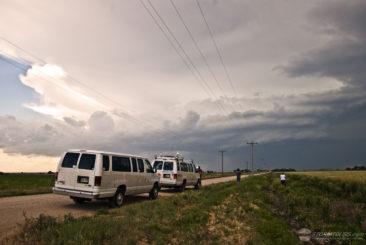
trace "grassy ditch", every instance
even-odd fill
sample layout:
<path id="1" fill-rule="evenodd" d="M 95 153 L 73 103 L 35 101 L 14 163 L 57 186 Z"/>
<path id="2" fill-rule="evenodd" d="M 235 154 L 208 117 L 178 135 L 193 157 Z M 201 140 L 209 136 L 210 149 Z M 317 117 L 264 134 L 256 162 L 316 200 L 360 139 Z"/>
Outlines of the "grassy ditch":
<path id="1" fill-rule="evenodd" d="M 342 179 L 338 173 L 336 178 L 328 178 L 326 172 L 322 175 L 316 174 L 314 175 L 324 177 L 312 177 L 308 174 L 304 175 L 291 174 L 287 176 L 288 181 L 287 186 L 281 186 L 280 181 L 279 174 L 273 174 L 270 189 L 270 194 L 273 200 L 273 212 L 290 224 L 293 231 L 303 228 L 307 228 L 314 232 L 322 232 L 343 233 L 343 238 L 350 234 L 360 234 L 364 239 L 357 240 L 353 240 L 352 244 L 366 244 L 366 184 L 362 181 L 356 180 L 352 181 L 346 176 Z M 331 239 L 332 244 L 350 244 L 350 239 Z M 318 238 L 317 242 L 321 241 Z"/>
<path id="2" fill-rule="evenodd" d="M 153 201 L 138 203 L 117 209 L 99 210 L 95 216 L 76 219 L 69 215 L 65 217 L 64 221 L 60 222 L 51 217 L 42 215 L 36 219 L 28 219 L 19 234 L 2 240 L 4 244 L 297 244 L 297 239 L 290 230 L 287 223 L 270 212 L 269 206 L 272 202 L 268 194 L 268 187 L 272 178 L 268 175 L 249 177 L 243 180 L 241 184 L 237 184 L 233 181 L 207 186 L 198 190 L 194 190 Z"/>
<path id="3" fill-rule="evenodd" d="M 34 194 L 50 193 L 54 184 L 54 179 L 55 179 L 54 175 L 42 174 L 37 175 L 33 174 L 27 174 L 17 175 L 9 174 L 7 175 L 0 175 L 0 197 L 14 196 Z"/>

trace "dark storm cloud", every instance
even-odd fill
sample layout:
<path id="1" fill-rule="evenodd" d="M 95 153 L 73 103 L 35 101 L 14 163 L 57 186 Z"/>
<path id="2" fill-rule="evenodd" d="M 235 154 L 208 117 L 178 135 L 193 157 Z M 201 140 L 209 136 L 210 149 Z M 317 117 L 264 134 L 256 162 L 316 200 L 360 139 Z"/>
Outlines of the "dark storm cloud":
<path id="1" fill-rule="evenodd" d="M 365 27 L 366 19 L 366 1 L 340 1 L 339 2 L 323 3 L 311 12 L 309 16 L 314 24 L 316 32 L 328 35 L 333 38 L 324 46 L 299 55 L 286 66 L 279 68 L 291 77 L 305 76 L 310 78 L 314 76 L 329 77 L 341 81 L 344 85 L 341 89 L 323 93 L 309 94 L 296 102 L 299 105 L 306 107 L 314 107 L 313 112 L 309 112 L 307 116 L 314 119 L 317 125 L 323 125 L 321 128 L 325 135 L 318 140 L 285 141 L 279 145 L 269 143 L 264 151 L 268 154 L 272 152 L 271 158 L 279 163 L 280 157 L 274 153 L 275 149 L 283 153 L 285 149 L 295 152 L 299 152 L 300 160 L 295 158 L 288 154 L 282 160 L 284 165 L 303 168 L 303 169 L 318 168 L 318 166 L 343 168 L 347 165 L 365 164 L 365 155 L 363 147 L 366 139 L 366 101 L 365 97 L 366 91 L 366 31 Z M 306 162 L 311 163 L 307 166 Z"/>
<path id="2" fill-rule="evenodd" d="M 317 76 L 332 77 L 344 82 L 346 86 L 365 86 L 366 82 L 366 31 L 365 27 L 366 19 L 366 1 L 343 1 L 330 4 L 324 4 L 315 9 L 310 15 L 315 23 L 319 25 L 317 29 L 325 32 L 329 32 L 333 39 L 325 46 L 301 55 L 296 59 L 291 61 L 290 65 L 282 67 L 283 71 L 289 75 L 294 77 L 299 76 Z"/>
<path id="3" fill-rule="evenodd" d="M 364 109 L 366 105 L 365 92 L 366 88 L 366 30 L 364 26 L 366 22 L 366 2 L 362 1 L 346 1 L 321 6 L 312 12 L 311 16 L 315 18 L 315 22 L 321 25 L 320 29 L 328 30 L 332 30 L 335 40 L 331 41 L 324 47 L 299 56 L 296 60 L 292 61 L 290 65 L 283 67 L 283 71 L 293 77 L 302 76 L 318 76 L 331 77 L 343 82 L 345 86 L 338 91 L 333 91 L 321 94 L 313 95 L 309 95 L 304 104 L 320 107 L 328 108 L 327 112 L 322 115 L 318 115 L 317 120 L 327 125 L 329 138 L 365 138 L 364 127 L 366 120 L 366 113 Z"/>

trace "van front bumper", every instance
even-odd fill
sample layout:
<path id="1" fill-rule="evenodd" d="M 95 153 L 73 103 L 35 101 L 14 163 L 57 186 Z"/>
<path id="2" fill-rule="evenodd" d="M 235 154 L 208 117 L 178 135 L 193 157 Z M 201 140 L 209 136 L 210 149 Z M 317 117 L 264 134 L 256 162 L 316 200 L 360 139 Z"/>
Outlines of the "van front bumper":
<path id="1" fill-rule="evenodd" d="M 76 190 L 72 189 L 61 188 L 57 187 L 53 187 L 53 193 L 58 194 L 70 196 L 75 197 L 85 198 L 90 199 L 98 199 L 99 197 L 99 193 L 95 193 L 87 191 Z"/>

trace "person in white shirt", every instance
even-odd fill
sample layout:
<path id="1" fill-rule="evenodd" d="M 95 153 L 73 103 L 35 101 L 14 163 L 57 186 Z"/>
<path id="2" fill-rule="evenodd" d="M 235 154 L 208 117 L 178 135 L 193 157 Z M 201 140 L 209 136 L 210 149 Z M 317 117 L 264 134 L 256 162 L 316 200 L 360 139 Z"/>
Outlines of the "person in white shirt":
<path id="1" fill-rule="evenodd" d="M 282 185 L 286 186 L 286 177 L 284 173 L 283 172 L 280 176 L 281 182 Z"/>

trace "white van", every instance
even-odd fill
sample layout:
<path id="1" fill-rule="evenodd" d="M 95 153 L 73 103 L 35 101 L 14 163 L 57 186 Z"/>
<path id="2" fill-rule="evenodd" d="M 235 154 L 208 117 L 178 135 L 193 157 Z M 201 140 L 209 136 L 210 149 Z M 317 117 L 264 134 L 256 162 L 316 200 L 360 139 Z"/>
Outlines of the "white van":
<path id="1" fill-rule="evenodd" d="M 192 161 L 184 161 L 184 159 L 177 154 L 177 156 L 164 156 L 156 157 L 152 164 L 155 172 L 160 176 L 160 183 L 161 187 L 175 187 L 181 191 L 185 190 L 186 186 L 193 186 L 197 189 L 199 189 L 201 185 L 200 177 L 198 173 L 196 172 L 196 168 Z"/>
<path id="2" fill-rule="evenodd" d="M 117 153 L 105 152 L 90 150 L 70 150 L 64 153 L 61 158 L 57 170 L 55 184 L 53 192 L 57 194 L 67 195 L 77 203 L 82 203 L 87 200 L 98 199 L 109 199 L 111 206 L 122 206 L 125 195 L 131 195 L 143 193 L 149 193 L 150 199 L 156 199 L 158 196 L 159 182 L 159 178 L 152 168 L 148 159 L 139 156 Z"/>

